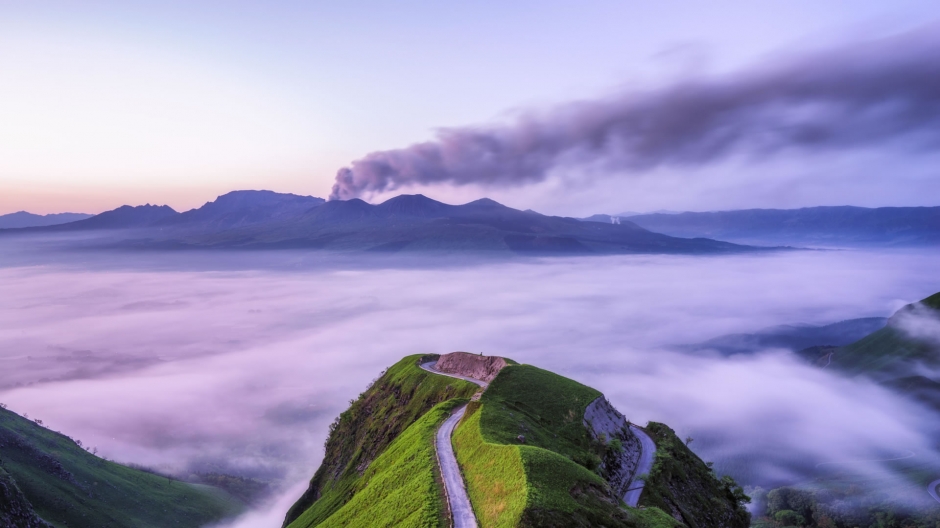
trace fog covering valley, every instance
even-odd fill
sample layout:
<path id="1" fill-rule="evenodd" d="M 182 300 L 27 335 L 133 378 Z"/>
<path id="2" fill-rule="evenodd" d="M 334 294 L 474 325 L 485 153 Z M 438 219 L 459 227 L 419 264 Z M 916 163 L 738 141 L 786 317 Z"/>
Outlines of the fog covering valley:
<path id="1" fill-rule="evenodd" d="M 940 290 L 935 271 L 939 250 L 795 251 L 713 256 L 616 256 L 494 259 L 369 256 L 342 257 L 317 252 L 57 252 L 49 239 L 0 239 L 0 373 L 0 403 L 98 449 L 99 455 L 177 474 L 217 471 L 271 481 L 277 491 L 268 504 L 235 521 L 233 526 L 278 525 L 318 465 L 329 423 L 386 367 L 407 354 L 466 351 L 505 356 L 554 371 L 599 389 L 633 422 L 661 421 L 668 424 L 720 473 L 730 473 L 750 489 L 809 482 L 834 472 L 847 472 L 878 484 L 896 499 L 922 505 L 931 499 L 923 488 L 897 473 L 905 463 L 940 476 L 936 412 L 863 378 L 847 378 L 778 348 L 733 355 L 681 346 L 782 324 L 828 324 L 862 317 L 887 317 L 903 306 Z M 940 324 L 929 316 L 913 312 L 902 325 L 921 338 L 940 338 Z"/>

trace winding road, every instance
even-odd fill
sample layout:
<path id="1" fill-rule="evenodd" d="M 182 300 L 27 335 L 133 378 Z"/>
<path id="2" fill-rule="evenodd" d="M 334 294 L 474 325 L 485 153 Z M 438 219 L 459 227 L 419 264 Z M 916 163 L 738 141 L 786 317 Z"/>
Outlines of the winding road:
<path id="1" fill-rule="evenodd" d="M 630 429 L 639 439 L 641 443 L 641 452 L 633 478 L 623 498 L 624 502 L 629 506 L 636 508 L 645 485 L 645 481 L 639 477 L 644 475 L 648 475 L 652 468 L 656 447 L 652 439 L 641 429 L 631 424 Z"/>
<path id="2" fill-rule="evenodd" d="M 938 502 L 940 502 L 940 496 L 938 496 L 938 486 L 940 486 L 940 479 L 931 482 L 928 486 L 928 493 Z"/>
<path id="3" fill-rule="evenodd" d="M 488 383 L 475 378 L 462 376 L 443 372 L 435 368 L 436 361 L 430 361 L 419 365 L 421 369 L 425 370 L 432 373 L 459 379 L 473 383 L 483 388 L 487 387 Z"/>
<path id="4" fill-rule="evenodd" d="M 453 528 L 476 528 L 478 524 L 453 450 L 452 436 L 456 426 L 465 413 L 466 404 L 454 410 L 441 426 L 436 434 L 435 443 L 437 455 L 448 503 L 453 521 Z M 435 374 L 456 378 L 471 382 L 485 388 L 487 383 L 476 379 L 442 372 L 434 368 L 435 362 L 428 362 L 419 365 L 422 369 Z"/>
<path id="5" fill-rule="evenodd" d="M 478 526 L 453 449 L 452 436 L 455 428 L 465 413 L 466 405 L 454 410 L 437 431 L 435 442 L 438 459 L 449 507 L 452 515 L 454 528 L 474 528 Z M 656 447 L 652 439 L 640 428 L 630 424 L 631 430 L 641 442 L 641 451 L 634 477 L 623 498 L 624 502 L 631 507 L 636 507 L 646 482 L 640 476 L 648 475 L 652 468 Z M 420 368 L 429 372 L 474 383 L 485 389 L 488 384 L 478 379 L 442 372 L 435 368 L 436 360 L 419 364 Z"/>

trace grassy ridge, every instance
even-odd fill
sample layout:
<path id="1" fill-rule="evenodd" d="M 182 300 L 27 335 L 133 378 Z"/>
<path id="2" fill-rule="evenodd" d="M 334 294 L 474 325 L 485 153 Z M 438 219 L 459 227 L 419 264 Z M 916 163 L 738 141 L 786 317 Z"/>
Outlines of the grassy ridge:
<path id="1" fill-rule="evenodd" d="M 201 526 L 239 513 L 244 506 L 232 496 L 216 488 L 176 481 L 101 459 L 85 451 L 70 438 L 42 427 L 7 410 L 0 409 L 0 458 L 3 468 L 13 479 L 39 516 L 56 526 L 83 527 L 130 527 Z"/>
<path id="2" fill-rule="evenodd" d="M 918 361 L 930 364 L 938 364 L 936 347 L 928 342 L 913 339 L 901 330 L 895 327 L 896 318 L 915 310 L 915 305 L 907 305 L 896 312 L 889 321 L 888 326 L 871 334 L 856 342 L 840 348 L 836 352 L 832 360 L 832 367 L 852 375 L 865 374 L 883 378 L 895 375 L 910 375 L 913 371 L 910 366 Z M 920 301 L 920 305 L 940 311 L 940 292 Z"/>
<path id="3" fill-rule="evenodd" d="M 443 525 L 444 499 L 436 482 L 438 477 L 434 443 L 435 432 L 452 410 L 467 400 L 453 399 L 438 405 L 430 410 L 395 439 L 370 466 L 357 482 L 352 499 L 321 523 L 317 524 L 317 512 L 311 508 L 291 524 L 289 528 L 305 528 L 316 525 L 324 527 L 357 526 L 395 526 L 419 528 L 435 528 Z"/>
<path id="4" fill-rule="evenodd" d="M 601 396 L 599 391 L 553 373 L 530 365 L 505 367 L 485 391 L 481 400 L 484 405 L 481 422 L 484 437 L 488 442 L 506 444 L 518 444 L 518 435 L 524 435 L 526 446 L 535 446 L 564 455 L 581 464 L 589 466 L 600 462 L 599 457 L 595 460 L 591 452 L 593 448 L 590 435 L 582 423 L 585 409 L 592 401 Z"/>
<path id="5" fill-rule="evenodd" d="M 460 426 L 456 430 L 453 438 L 457 459 L 463 471 L 471 503 L 482 527 L 511 527 L 516 526 L 526 505 L 527 483 L 519 447 L 485 442 L 480 430 L 480 404 L 470 403 Z"/>
<path id="6" fill-rule="evenodd" d="M 607 446 L 593 441 L 583 423 L 584 409 L 602 393 L 574 381 L 542 369 L 527 365 L 513 365 L 503 369 L 482 395 L 479 412 L 469 413 L 457 429 L 456 436 L 483 442 L 486 452 L 475 465 L 464 463 L 463 443 L 457 443 L 457 452 L 471 491 L 471 498 L 481 526 L 640 526 L 636 517 L 620 508 L 620 501 L 613 496 L 605 480 L 595 472 Z M 483 489 L 513 488 L 512 500 L 496 501 L 485 493 L 473 495 L 477 482 L 484 483 Z M 509 468 L 516 457 L 521 461 L 524 489 L 524 505 L 520 508 L 521 494 L 518 478 Z M 504 502 L 507 513 L 497 515 Z M 510 483 L 510 474 L 517 480 Z"/>
<path id="7" fill-rule="evenodd" d="M 456 398 L 468 398 L 479 389 L 474 383 L 430 373 L 419 368 L 417 363 L 424 356 L 412 355 L 404 358 L 391 367 L 381 376 L 344 411 L 331 426 L 331 431 L 326 443 L 324 459 L 314 476 L 307 491 L 289 510 L 284 525 L 289 525 L 303 514 L 307 526 L 315 526 L 325 521 L 351 500 L 361 488 L 360 481 L 368 468 L 407 428 L 438 404 Z"/>

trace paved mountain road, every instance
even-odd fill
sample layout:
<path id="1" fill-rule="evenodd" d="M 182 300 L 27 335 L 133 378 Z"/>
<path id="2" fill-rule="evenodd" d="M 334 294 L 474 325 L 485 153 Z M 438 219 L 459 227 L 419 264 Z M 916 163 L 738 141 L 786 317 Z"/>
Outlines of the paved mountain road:
<path id="1" fill-rule="evenodd" d="M 452 411 L 451 416 L 446 419 L 437 432 L 435 440 L 436 451 L 453 523 L 453 528 L 474 528 L 478 526 L 453 449 L 452 438 L 455 427 L 466 411 L 466 405 Z M 456 378 L 471 382 L 485 388 L 487 383 L 476 379 L 442 372 L 434 368 L 436 361 L 420 364 L 420 368 L 435 374 Z"/>
<path id="2" fill-rule="evenodd" d="M 636 508 L 646 482 L 638 477 L 644 475 L 648 475 L 652 468 L 656 447 L 652 439 L 641 429 L 631 424 L 630 429 L 639 439 L 641 443 L 641 453 L 633 479 L 626 492 L 622 500 L 629 506 Z"/>
<path id="3" fill-rule="evenodd" d="M 478 379 L 443 372 L 435 368 L 436 361 L 430 361 L 419 365 L 422 369 L 435 374 L 451 377 L 474 383 L 481 387 L 485 388 L 488 384 L 488 383 Z"/>
<path id="4" fill-rule="evenodd" d="M 457 424 L 465 413 L 466 405 L 464 405 L 454 411 L 441 426 L 436 435 L 436 447 L 443 480 L 452 517 L 454 528 L 474 528 L 478 526 L 453 449 L 452 440 L 452 434 Z"/>

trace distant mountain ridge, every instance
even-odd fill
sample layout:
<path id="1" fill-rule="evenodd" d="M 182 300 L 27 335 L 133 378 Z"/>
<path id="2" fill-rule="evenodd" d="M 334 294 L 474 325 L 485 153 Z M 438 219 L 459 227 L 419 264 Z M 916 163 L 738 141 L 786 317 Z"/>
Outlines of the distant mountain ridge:
<path id="1" fill-rule="evenodd" d="M 689 350 L 714 350 L 724 355 L 747 354 L 773 348 L 789 349 L 796 352 L 812 347 L 836 347 L 850 344 L 884 327 L 889 319 L 883 317 L 869 317 L 846 320 L 821 326 L 809 325 L 783 325 L 765 328 L 753 333 L 744 333 L 724 335 L 696 344 L 680 347 Z"/>
<path id="2" fill-rule="evenodd" d="M 89 214 L 68 212 L 43 215 L 39 215 L 23 211 L 13 213 L 0 215 L 0 229 L 7 229 L 33 227 L 48 226 L 68 223 L 89 218 L 94 215 Z"/>
<path id="3" fill-rule="evenodd" d="M 461 205 L 450 205 L 419 195 L 401 195 L 374 206 L 359 199 L 326 202 L 320 198 L 262 191 L 234 191 L 195 209 L 180 214 L 167 206 L 125 206 L 82 221 L 46 228 L 30 228 L 30 232 L 63 232 L 107 229 L 121 231 L 109 234 L 111 246 L 132 249 L 234 248 L 241 249 L 314 249 L 385 252 L 414 251 L 478 251 L 538 254 L 689 253 L 748 251 L 752 248 L 706 239 L 682 239 L 651 232 L 629 222 L 607 225 L 513 209 L 486 198 Z"/>
<path id="4" fill-rule="evenodd" d="M 680 237 L 705 237 L 745 244 L 782 245 L 857 246 L 911 246 L 940 244 L 940 207 L 896 207 L 868 208 L 849 206 L 826 206 L 795 209 L 756 209 L 708 212 L 686 212 L 678 214 L 647 214 L 623 218 L 649 230 Z"/>

